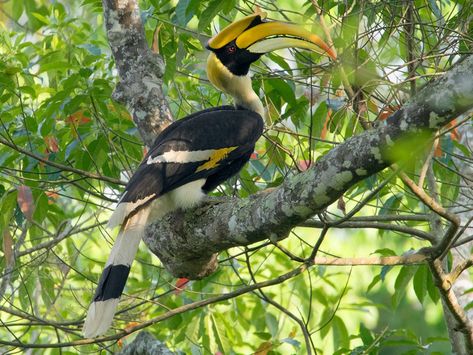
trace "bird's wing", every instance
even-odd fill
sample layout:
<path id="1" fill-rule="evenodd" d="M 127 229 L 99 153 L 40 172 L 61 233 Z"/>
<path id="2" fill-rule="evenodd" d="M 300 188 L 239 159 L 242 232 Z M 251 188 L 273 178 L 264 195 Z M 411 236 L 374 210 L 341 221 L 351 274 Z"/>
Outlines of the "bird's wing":
<path id="1" fill-rule="evenodd" d="M 238 172 L 247 160 L 263 130 L 263 120 L 257 113 L 247 110 L 238 109 L 228 106 L 224 106 L 201 111 L 175 122 L 166 128 L 157 139 L 127 185 L 117 208 L 109 223 L 111 227 L 122 223 L 124 219 L 140 207 L 165 194 L 181 186 L 200 179 L 208 180 L 204 190 L 209 191 L 226 179 Z"/>

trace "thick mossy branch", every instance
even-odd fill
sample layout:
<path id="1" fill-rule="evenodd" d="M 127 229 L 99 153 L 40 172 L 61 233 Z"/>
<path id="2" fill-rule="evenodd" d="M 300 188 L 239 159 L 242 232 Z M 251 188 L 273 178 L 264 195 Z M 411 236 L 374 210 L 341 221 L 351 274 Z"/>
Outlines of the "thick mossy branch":
<path id="1" fill-rule="evenodd" d="M 414 139 L 421 136 L 425 141 L 426 131 L 430 136 L 438 129 L 460 114 L 473 107 L 473 81 L 470 76 L 473 71 L 473 56 L 470 56 L 441 77 L 430 83 L 407 104 L 376 128 L 349 139 L 336 147 L 305 172 L 288 178 L 279 188 L 267 193 L 261 193 L 246 199 L 230 198 L 222 199 L 222 202 L 206 204 L 195 210 L 174 213 L 150 225 L 146 231 L 145 242 L 173 275 L 194 278 L 200 278 L 215 270 L 216 253 L 234 246 L 242 246 L 266 239 L 277 240 L 285 238 L 293 227 L 325 209 L 329 205 L 334 202 L 356 183 L 386 168 L 396 160 L 396 150 L 402 149 L 402 141 L 407 137 Z"/>

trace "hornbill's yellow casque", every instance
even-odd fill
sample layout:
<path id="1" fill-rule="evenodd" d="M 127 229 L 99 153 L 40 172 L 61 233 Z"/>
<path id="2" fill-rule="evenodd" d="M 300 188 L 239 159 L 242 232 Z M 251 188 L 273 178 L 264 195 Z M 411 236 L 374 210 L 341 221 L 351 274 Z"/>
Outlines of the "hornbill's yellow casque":
<path id="1" fill-rule="evenodd" d="M 207 64 L 207 76 L 214 85 L 234 98 L 235 106 L 224 106 L 207 109 L 193 114 L 175 122 L 166 128 L 158 137 L 126 187 L 108 224 L 109 227 L 122 226 L 102 274 L 84 324 L 83 332 L 86 337 L 95 337 L 105 332 L 111 324 L 115 311 L 148 220 L 153 221 L 171 211 L 193 207 L 210 191 L 238 172 L 249 159 L 256 142 L 262 133 L 264 109 L 260 100 L 253 90 L 248 72 L 251 64 L 263 54 L 281 48 L 295 47 L 324 52 L 335 60 L 335 54 L 320 38 L 298 26 L 286 23 L 265 21 L 265 14 L 255 14 L 232 23 L 209 41 L 207 47 L 211 52 Z"/>

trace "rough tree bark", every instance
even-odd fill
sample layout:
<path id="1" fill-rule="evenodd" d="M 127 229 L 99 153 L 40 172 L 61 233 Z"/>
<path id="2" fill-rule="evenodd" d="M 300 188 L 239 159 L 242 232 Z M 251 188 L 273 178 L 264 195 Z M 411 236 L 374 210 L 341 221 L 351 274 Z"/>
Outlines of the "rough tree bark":
<path id="1" fill-rule="evenodd" d="M 462 263 L 473 262 L 473 257 L 471 254 L 472 242 L 463 243 L 463 240 L 473 236 L 473 164 L 469 164 L 460 159 L 454 159 L 457 166 L 457 170 L 461 172 L 459 193 L 455 207 L 451 209 L 451 212 L 456 213 L 465 229 L 461 238 L 456 242 L 461 245 L 451 249 L 452 260 L 452 264 L 451 268 L 454 270 L 462 265 Z M 459 307 L 466 310 L 466 306 L 473 301 L 473 293 L 467 291 L 473 288 L 473 283 L 469 274 L 468 270 L 464 270 L 451 286 L 452 290 L 458 301 Z M 444 312 L 451 341 L 453 351 L 457 354 L 473 353 L 473 349 L 469 348 L 462 335 L 458 330 L 456 321 L 448 308 L 444 307 Z M 473 125 L 462 125 L 458 130 L 459 138 L 460 142 L 473 153 Z M 469 322 L 473 322 L 473 309 L 471 308 L 464 312 Z"/>
<path id="2" fill-rule="evenodd" d="M 168 349 L 164 344 L 154 338 L 149 332 L 143 331 L 129 344 L 124 347 L 117 355 L 145 355 L 149 354 L 156 355 L 172 355 L 176 354 Z"/>
<path id="3" fill-rule="evenodd" d="M 162 57 L 152 52 L 147 44 L 137 2 L 124 0 L 103 0 L 103 6 L 108 40 L 113 54 L 120 79 L 113 96 L 116 100 L 126 104 L 132 114 L 135 123 L 145 144 L 149 147 L 160 132 L 173 121 L 172 116 L 162 90 L 162 78 L 164 71 L 164 64 Z"/>
<path id="4" fill-rule="evenodd" d="M 473 237 L 473 165 L 464 160 L 454 159 L 457 165 L 457 169 L 461 172 L 459 194 L 456 203 L 456 207 L 451 210 L 458 215 L 462 221 L 462 225 L 466 226 L 465 230 L 463 234 L 465 237 L 457 241 L 461 243 L 463 239 Z M 458 278 L 456 283 L 453 285 L 453 289 L 459 300 L 460 305 L 464 308 L 473 301 L 473 292 L 465 292 L 473 287 L 473 283 L 469 275 L 468 271 L 464 270 Z M 471 241 L 452 249 L 453 261 L 453 268 L 465 261 L 472 258 L 471 251 L 473 244 Z M 473 124 L 461 126 L 458 131 L 460 139 L 460 143 L 467 147 L 470 152 L 473 153 Z M 473 321 L 473 307 L 466 312 L 469 319 Z M 462 152 L 456 151 L 460 154 Z"/>

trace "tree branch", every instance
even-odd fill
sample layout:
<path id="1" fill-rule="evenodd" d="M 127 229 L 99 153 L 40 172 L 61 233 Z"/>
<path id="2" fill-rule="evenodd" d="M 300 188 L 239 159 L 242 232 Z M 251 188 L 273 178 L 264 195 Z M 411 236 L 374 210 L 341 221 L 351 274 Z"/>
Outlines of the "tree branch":
<path id="1" fill-rule="evenodd" d="M 372 222 L 362 221 L 364 222 L 352 221 L 348 221 L 332 226 L 328 225 L 333 228 L 360 229 L 367 229 L 371 228 L 385 230 L 389 230 L 398 232 L 414 236 L 421 239 L 430 241 L 431 243 L 435 243 L 435 237 L 428 233 L 418 229 L 389 223 Z M 326 224 L 321 221 L 311 221 L 313 220 L 301 223 L 300 226 L 304 227 L 323 228 Z"/>
<path id="2" fill-rule="evenodd" d="M 162 89 L 162 77 L 164 73 L 164 63 L 161 57 L 151 51 L 146 41 L 143 25 L 141 19 L 138 5 L 136 1 L 120 0 L 103 0 L 103 6 L 108 39 L 116 64 L 120 80 L 113 95 L 115 99 L 126 104 L 131 112 L 143 140 L 147 146 L 151 146 L 157 135 L 168 125 L 172 122 L 172 115 L 170 111 Z"/>
<path id="3" fill-rule="evenodd" d="M 394 152 L 402 147 L 401 140 L 425 138 L 424 131 L 433 136 L 436 130 L 473 106 L 473 82 L 470 78 L 473 71 L 473 56 L 470 56 L 436 80 L 430 83 L 404 106 L 376 128 L 351 138 L 333 149 L 305 172 L 287 178 L 281 186 L 269 192 L 263 192 L 245 199 L 227 198 L 203 206 L 195 210 L 171 214 L 149 226 L 146 232 L 145 243 L 158 256 L 169 271 L 175 276 L 193 278 L 201 278 L 212 272 L 216 266 L 216 253 L 231 247 L 247 245 L 266 239 L 277 241 L 285 238 L 293 227 L 322 211 L 356 183 L 386 168 L 396 161 Z M 420 150 L 426 141 L 419 141 Z"/>
<path id="4" fill-rule="evenodd" d="M 456 342 L 453 348 L 459 345 L 462 349 L 459 354 L 473 354 L 473 333 L 472 324 L 467 317 L 462 307 L 458 304 L 458 300 L 453 291 L 449 277 L 444 273 L 441 259 L 436 259 L 429 263 L 430 269 L 432 272 L 437 288 L 439 289 L 443 304 L 449 311 L 449 315 L 450 321 L 455 322 L 454 326 L 450 330 L 451 325 L 449 323 L 449 332 L 453 331 L 462 334 L 463 338 L 461 342 Z"/>

